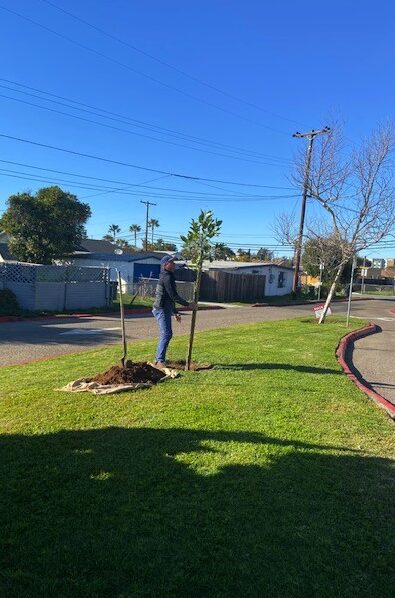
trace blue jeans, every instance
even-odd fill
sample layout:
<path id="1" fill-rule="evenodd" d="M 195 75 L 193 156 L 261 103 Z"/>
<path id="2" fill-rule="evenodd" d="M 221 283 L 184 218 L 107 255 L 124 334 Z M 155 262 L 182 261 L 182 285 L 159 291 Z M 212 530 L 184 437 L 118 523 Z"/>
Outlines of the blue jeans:
<path id="1" fill-rule="evenodd" d="M 167 349 L 171 339 L 173 335 L 172 330 L 172 312 L 162 309 L 153 308 L 152 312 L 156 320 L 157 320 L 160 332 L 158 346 L 157 345 L 156 362 L 165 362 Z"/>

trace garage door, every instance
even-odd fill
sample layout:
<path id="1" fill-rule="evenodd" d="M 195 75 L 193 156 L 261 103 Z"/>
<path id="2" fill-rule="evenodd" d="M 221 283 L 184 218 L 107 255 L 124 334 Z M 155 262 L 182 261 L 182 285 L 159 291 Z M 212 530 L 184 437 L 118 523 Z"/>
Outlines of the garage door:
<path id="1" fill-rule="evenodd" d="M 133 281 L 136 282 L 142 277 L 145 278 L 159 278 L 160 272 L 160 264 L 141 264 L 135 263 L 134 266 Z"/>

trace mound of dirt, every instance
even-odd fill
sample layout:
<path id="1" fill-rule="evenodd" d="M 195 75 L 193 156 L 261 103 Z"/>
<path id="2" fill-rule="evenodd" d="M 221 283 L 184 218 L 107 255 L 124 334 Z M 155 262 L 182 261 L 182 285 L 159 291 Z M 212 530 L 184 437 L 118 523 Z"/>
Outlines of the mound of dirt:
<path id="1" fill-rule="evenodd" d="M 115 365 L 105 372 L 98 374 L 89 381 L 96 382 L 103 385 L 135 383 L 150 383 L 154 384 L 158 382 L 167 375 L 166 373 L 152 366 L 145 362 L 136 362 L 136 363 L 127 360 L 125 368 Z"/>
<path id="2" fill-rule="evenodd" d="M 191 362 L 190 367 L 190 371 L 198 371 L 212 369 L 213 365 L 212 364 L 204 363 Z M 167 367 L 177 370 L 185 370 L 185 366 L 186 362 L 185 360 L 179 360 L 177 361 L 173 361 L 167 362 Z"/>

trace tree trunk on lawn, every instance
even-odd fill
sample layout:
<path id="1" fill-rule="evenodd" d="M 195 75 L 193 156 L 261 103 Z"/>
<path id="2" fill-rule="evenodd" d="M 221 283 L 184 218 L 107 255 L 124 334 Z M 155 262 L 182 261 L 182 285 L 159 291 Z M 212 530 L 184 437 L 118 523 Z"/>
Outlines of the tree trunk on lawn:
<path id="1" fill-rule="evenodd" d="M 345 265 L 341 264 L 338 269 L 329 291 L 324 307 L 323 311 L 321 315 L 318 323 L 320 324 L 324 323 L 325 319 L 333 297 L 335 290 L 337 284 L 343 271 Z"/>
<path id="2" fill-rule="evenodd" d="M 192 354 L 196 322 L 197 310 L 198 301 L 199 301 L 201 281 L 202 269 L 202 264 L 203 263 L 199 262 L 199 266 L 197 272 L 196 283 L 195 283 L 193 300 L 195 304 L 195 307 L 192 314 L 188 353 L 185 368 L 186 372 L 190 370 L 190 366 L 192 359 Z"/>

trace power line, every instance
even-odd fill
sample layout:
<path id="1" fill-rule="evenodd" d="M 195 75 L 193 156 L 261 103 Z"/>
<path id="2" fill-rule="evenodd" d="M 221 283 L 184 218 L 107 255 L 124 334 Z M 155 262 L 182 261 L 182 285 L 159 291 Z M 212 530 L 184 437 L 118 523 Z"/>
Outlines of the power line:
<path id="1" fill-rule="evenodd" d="M 24 143 L 58 151 L 87 158 L 98 160 L 104 162 L 145 171 L 161 174 L 192 181 L 196 181 L 213 182 L 223 184 L 228 184 L 238 186 L 247 187 L 264 188 L 263 185 L 249 183 L 245 183 L 207 178 L 198 176 L 186 175 L 179 173 L 161 170 L 120 161 L 89 154 L 55 146 L 18 137 L 0 133 L 0 137 Z"/>
<path id="2" fill-rule="evenodd" d="M 287 135 L 288 133 L 260 123 L 227 109 L 207 101 L 181 89 L 166 83 L 144 72 L 134 68 L 127 64 L 109 56 L 93 48 L 75 40 L 41 23 L 7 7 L 0 5 L 0 9 L 5 11 L 42 29 L 74 45 L 98 56 L 110 62 L 128 70 L 158 84 L 166 88 L 176 91 L 181 94 L 218 110 L 222 112 L 230 114 L 238 118 L 258 126 L 274 132 Z"/>
<path id="3" fill-rule="evenodd" d="M 295 124 L 301 124 L 296 121 L 272 112 L 256 104 L 243 99 L 219 88 L 165 61 L 145 51 L 130 43 L 125 41 L 78 16 L 48 0 L 41 0 L 59 11 L 82 23 L 121 44 L 171 69 L 196 82 L 225 96 L 251 107 L 275 117 Z"/>
<path id="4" fill-rule="evenodd" d="M 289 163 L 288 159 L 273 155 L 249 150 L 236 146 L 202 138 L 178 131 L 136 119 L 114 112 L 110 111 L 88 104 L 32 87 L 8 79 L 0 78 L 0 80 L 13 85 L 37 92 L 42 95 L 49 96 L 68 102 L 67 104 L 32 94 L 3 85 L 1 87 L 20 93 L 34 97 L 60 105 L 92 114 L 118 122 L 131 125 L 146 130 L 180 139 L 213 147 L 223 148 L 227 150 L 249 156 L 280 161 Z M 68 104 L 76 104 L 76 106 L 71 106 Z M 85 108 L 76 108 L 80 106 Z"/>
<path id="5" fill-rule="evenodd" d="M 145 184 L 145 183 L 157 181 L 169 177 L 169 175 L 163 175 L 145 182 L 137 183 L 97 177 L 86 175 L 82 175 L 78 173 L 41 167 L 29 164 L 8 160 L 0 159 L 0 163 L 10 164 L 18 166 L 21 166 L 37 170 L 81 178 L 86 179 L 118 184 L 127 187 L 140 187 L 152 190 L 169 191 L 176 193 L 188 194 L 189 195 L 208 196 L 212 198 L 213 194 L 193 191 L 181 190 L 172 188 L 151 186 Z M 294 191 L 296 188 L 288 187 L 275 187 L 265 186 L 266 189 L 289 190 Z M 220 187 L 213 187 L 222 190 L 229 194 L 229 191 Z M 223 197 L 229 197 L 222 194 L 215 194 L 216 196 Z M 241 197 L 245 197 L 247 195 L 243 193 Z M 263 196 L 253 196 L 259 198 Z"/>
<path id="6" fill-rule="evenodd" d="M 133 192 L 124 188 L 117 189 L 100 186 L 93 186 L 82 182 L 78 182 L 57 178 L 55 180 L 42 177 L 38 175 L 5 169 L 0 169 L 0 172 L 5 176 L 18 179 L 55 184 L 64 183 L 74 188 L 89 190 L 101 191 L 105 190 L 105 193 L 113 193 L 130 196 L 145 197 L 151 197 L 167 199 L 178 201 L 197 201 L 201 203 L 208 202 L 222 202 L 241 201 L 245 202 L 264 201 L 271 201 L 279 199 L 293 198 L 296 195 L 286 196 L 270 196 L 251 198 L 247 197 L 237 198 L 232 197 L 223 199 L 209 196 L 207 198 L 203 197 L 181 197 L 168 194 L 138 192 Z M 85 196 L 80 199 L 85 199 L 91 196 Z"/>
<path id="7" fill-rule="evenodd" d="M 77 115 L 69 113 L 46 106 L 42 106 L 38 104 L 4 94 L 0 94 L 0 97 L 11 100 L 43 110 L 58 114 L 107 128 L 129 134 L 151 140 L 158 142 L 172 145 L 201 152 L 207 154 L 215 155 L 242 161 L 269 166 L 284 167 L 284 164 L 267 163 L 239 156 L 233 156 L 229 154 L 223 154 L 206 149 L 190 146 L 172 141 L 165 140 L 126 129 Z"/>

